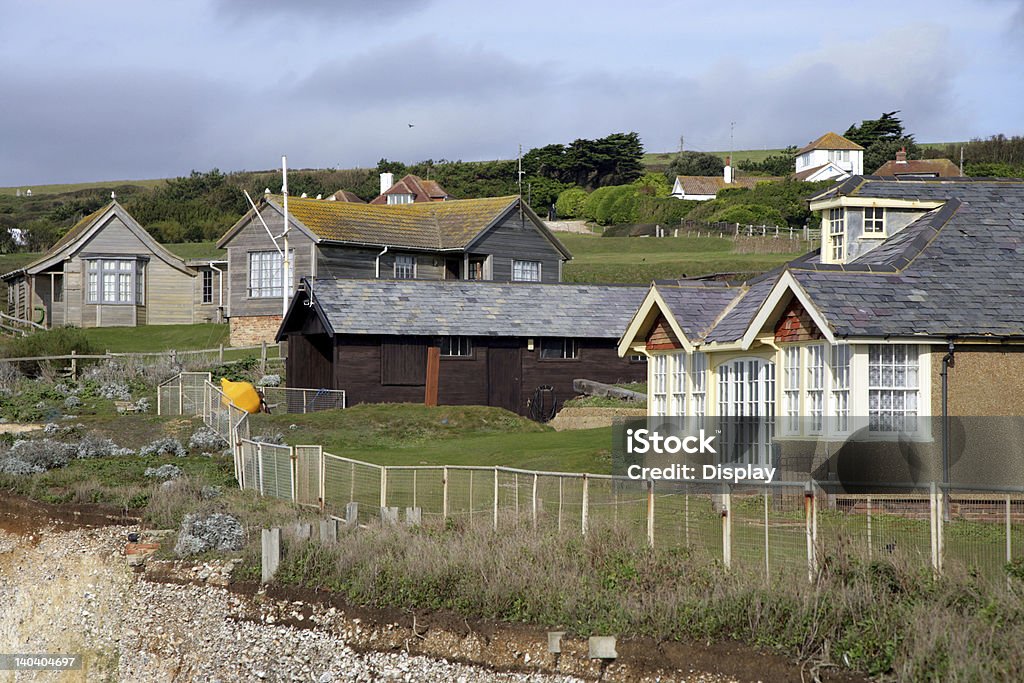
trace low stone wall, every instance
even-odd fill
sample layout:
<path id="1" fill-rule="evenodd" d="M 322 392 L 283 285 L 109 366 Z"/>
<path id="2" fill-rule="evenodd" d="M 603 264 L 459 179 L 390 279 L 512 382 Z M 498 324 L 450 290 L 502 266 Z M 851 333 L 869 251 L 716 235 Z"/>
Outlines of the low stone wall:
<path id="1" fill-rule="evenodd" d="M 230 346 L 247 346 L 259 344 L 263 342 L 274 343 L 274 339 L 282 319 L 281 315 L 272 315 L 268 316 L 234 316 L 230 318 Z"/>
<path id="2" fill-rule="evenodd" d="M 647 413 L 645 408 L 578 407 L 565 407 L 548 423 L 557 431 L 598 428 L 611 426 L 615 417 L 644 417 Z"/>

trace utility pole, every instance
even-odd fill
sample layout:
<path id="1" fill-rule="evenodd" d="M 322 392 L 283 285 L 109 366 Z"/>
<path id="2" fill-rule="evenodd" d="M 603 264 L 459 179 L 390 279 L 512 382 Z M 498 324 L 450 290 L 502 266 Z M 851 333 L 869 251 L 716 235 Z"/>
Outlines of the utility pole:
<path id="1" fill-rule="evenodd" d="M 282 234 L 283 242 L 282 267 L 282 320 L 286 315 L 288 310 L 289 300 L 290 268 L 288 239 L 289 225 L 288 197 L 287 176 L 287 161 L 286 156 L 282 155 L 282 170 L 283 182 L 282 186 L 284 217 L 284 225 Z"/>
<path id="2" fill-rule="evenodd" d="M 960 159 L 959 170 L 960 176 L 964 176 L 964 149 L 962 145 L 960 148 Z"/>

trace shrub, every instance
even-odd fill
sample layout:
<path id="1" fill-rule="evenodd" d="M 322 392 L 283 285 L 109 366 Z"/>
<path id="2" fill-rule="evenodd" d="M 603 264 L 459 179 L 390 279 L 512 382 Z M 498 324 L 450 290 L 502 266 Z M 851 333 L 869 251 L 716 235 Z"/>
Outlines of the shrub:
<path id="1" fill-rule="evenodd" d="M 226 551 L 241 550 L 245 544 L 245 534 L 242 525 L 238 519 L 230 515 L 218 512 L 204 515 L 195 513 L 186 515 L 182 523 L 177 542 L 173 551 L 181 558 L 211 550 Z"/>
<path id="2" fill-rule="evenodd" d="M 276 374 L 267 374 L 259 378 L 256 383 L 257 386 L 266 387 L 277 387 L 281 385 L 282 379 L 280 375 Z"/>
<path id="3" fill-rule="evenodd" d="M 227 447 L 227 442 L 215 431 L 208 427 L 203 427 L 193 433 L 189 440 L 188 446 L 189 450 L 205 453 L 211 453 L 219 451 Z"/>
<path id="4" fill-rule="evenodd" d="M 176 479 L 183 476 L 183 470 L 175 465 L 171 464 L 167 464 L 157 467 L 148 467 L 144 472 L 145 477 L 167 480 Z"/>
<path id="5" fill-rule="evenodd" d="M 583 216 L 583 210 L 588 194 L 583 188 L 577 187 L 572 187 L 560 193 L 555 205 L 557 214 L 559 218 L 577 218 Z"/>
<path id="6" fill-rule="evenodd" d="M 186 449 L 177 439 L 170 437 L 166 437 L 156 440 L 142 447 L 139 451 L 139 456 L 168 455 L 173 455 L 179 457 L 184 457 L 187 453 Z"/>
<path id="7" fill-rule="evenodd" d="M 22 337 L 15 337 L 5 341 L 0 349 L 0 355 L 10 358 L 21 357 L 35 357 L 68 355 L 73 351 L 79 354 L 94 354 L 94 348 L 83 330 L 77 328 L 63 327 L 38 332 Z M 42 364 L 54 363 L 61 367 L 65 366 L 67 361 L 23 361 L 18 363 L 18 368 L 24 375 L 37 376 L 41 371 Z"/>

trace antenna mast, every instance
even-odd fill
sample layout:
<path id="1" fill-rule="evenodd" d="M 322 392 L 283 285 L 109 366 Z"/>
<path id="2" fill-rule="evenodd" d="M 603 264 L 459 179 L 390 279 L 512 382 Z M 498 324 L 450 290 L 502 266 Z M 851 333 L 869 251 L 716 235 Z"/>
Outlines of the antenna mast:
<path id="1" fill-rule="evenodd" d="M 522 168 L 522 145 L 519 143 L 518 150 L 518 168 L 517 173 L 518 181 L 519 207 L 520 217 L 523 221 L 522 192 L 522 183 L 524 172 Z"/>
<path id="2" fill-rule="evenodd" d="M 284 225 L 282 234 L 283 242 L 282 269 L 282 321 L 288 310 L 290 282 L 290 269 L 288 240 L 289 224 L 288 199 L 287 172 L 287 161 L 286 156 L 282 155 L 282 172 L 283 182 L 282 186 L 284 217 Z"/>

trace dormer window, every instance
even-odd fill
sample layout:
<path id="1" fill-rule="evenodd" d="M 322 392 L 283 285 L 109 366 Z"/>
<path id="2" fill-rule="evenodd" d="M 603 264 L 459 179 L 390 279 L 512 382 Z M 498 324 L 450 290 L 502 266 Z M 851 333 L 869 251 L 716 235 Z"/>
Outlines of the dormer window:
<path id="1" fill-rule="evenodd" d="M 831 208 L 828 212 L 828 231 L 830 246 L 831 263 L 843 263 L 845 259 L 846 248 L 845 231 L 845 210 L 842 208 Z"/>
<path id="2" fill-rule="evenodd" d="M 885 236 L 885 209 L 880 207 L 866 207 L 864 210 L 864 234 L 874 236 Z"/>
<path id="3" fill-rule="evenodd" d="M 387 194 L 387 204 L 389 205 L 410 204 L 414 202 L 414 197 L 412 194 L 402 193 Z"/>

